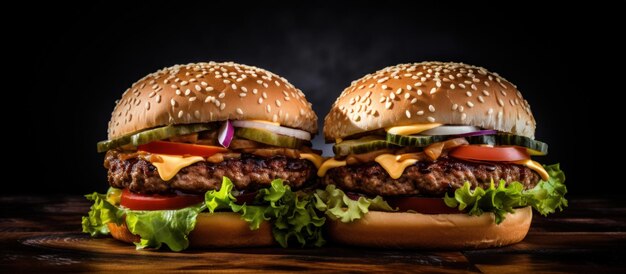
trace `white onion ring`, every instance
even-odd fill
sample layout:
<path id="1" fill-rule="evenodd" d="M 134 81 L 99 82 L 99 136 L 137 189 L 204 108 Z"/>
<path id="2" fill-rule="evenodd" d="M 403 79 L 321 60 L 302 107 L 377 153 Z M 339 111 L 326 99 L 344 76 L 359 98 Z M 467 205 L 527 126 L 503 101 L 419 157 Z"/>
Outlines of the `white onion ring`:
<path id="1" fill-rule="evenodd" d="M 268 123 L 258 122 L 254 121 L 238 120 L 232 122 L 233 126 L 237 127 L 265 129 L 274 133 L 288 136 L 296 138 L 303 140 L 310 141 L 311 139 L 311 134 L 308 132 L 302 130 L 290 128 L 275 125 Z"/>
<path id="2" fill-rule="evenodd" d="M 481 129 L 477 127 L 473 126 L 453 126 L 447 125 L 445 126 L 441 126 L 428 130 L 424 131 L 419 134 L 424 135 L 458 135 L 470 133 L 480 131 Z"/>

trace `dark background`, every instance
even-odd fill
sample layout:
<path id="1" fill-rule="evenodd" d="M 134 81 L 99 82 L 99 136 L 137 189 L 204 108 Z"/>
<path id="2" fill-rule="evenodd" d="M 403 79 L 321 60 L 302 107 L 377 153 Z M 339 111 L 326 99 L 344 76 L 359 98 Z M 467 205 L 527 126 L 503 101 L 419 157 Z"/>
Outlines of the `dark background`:
<path id="1" fill-rule="evenodd" d="M 466 62 L 495 71 L 517 85 L 531 105 L 538 122 L 536 138 L 550 144 L 550 155 L 536 160 L 545 163 L 560 162 L 568 177 L 568 186 L 572 195 L 616 195 L 625 188 L 620 171 L 621 136 L 615 131 L 623 129 L 623 107 L 617 96 L 624 93 L 624 44 L 617 41 L 624 35 L 623 15 L 618 7 L 602 4 L 550 8 L 542 4 L 525 4 L 521 2 L 506 5 L 491 3 L 418 3 L 384 1 L 369 3 L 362 1 L 352 4 L 320 3 L 275 5 L 271 3 L 255 4 L 212 1 L 203 4 L 177 1 L 140 4 L 112 5 L 107 2 L 95 2 L 87 5 L 41 6 L 15 11 L 23 14 L 20 21 L 5 21 L 6 60 L 16 68 L 4 81 L 6 129 L 4 136 L 8 151 L 15 151 L 4 171 L 7 175 L 3 194 L 46 193 L 64 193 L 79 194 L 107 189 L 106 172 L 102 166 L 103 154 L 96 153 L 95 143 L 106 138 L 107 123 L 115 101 L 130 84 L 149 73 L 174 64 L 204 61 L 231 61 L 263 67 L 284 77 L 304 91 L 322 121 L 335 98 L 350 82 L 378 69 L 399 63 L 433 60 Z M 319 137 L 315 145 L 322 147 Z"/>

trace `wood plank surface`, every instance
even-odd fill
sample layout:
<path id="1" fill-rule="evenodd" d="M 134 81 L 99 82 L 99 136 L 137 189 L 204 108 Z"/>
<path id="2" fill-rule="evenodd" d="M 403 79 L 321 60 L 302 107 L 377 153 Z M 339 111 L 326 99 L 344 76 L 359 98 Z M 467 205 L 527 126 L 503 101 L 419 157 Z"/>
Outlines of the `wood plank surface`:
<path id="1" fill-rule="evenodd" d="M 0 197 L 0 270 L 4 273 L 28 272 L 135 271 L 173 271 L 202 272 L 209 270 L 220 272 L 254 272 L 260 270 L 271 272 L 311 271 L 316 272 L 445 272 L 526 273 L 532 272 L 549 273 L 559 273 L 626 272 L 626 202 L 618 200 L 598 199 L 570 199 L 570 206 L 565 212 L 552 215 L 547 218 L 535 215 L 531 230 L 524 241 L 516 245 L 494 249 L 451 251 L 405 250 L 378 250 L 330 245 L 318 249 L 308 248 L 283 249 L 278 247 L 270 248 L 191 250 L 179 253 L 165 251 L 137 250 L 132 246 L 121 243 L 109 238 L 91 238 L 80 232 L 80 217 L 88 211 L 89 203 L 79 196 L 39 197 L 22 196 L 18 197 Z"/>

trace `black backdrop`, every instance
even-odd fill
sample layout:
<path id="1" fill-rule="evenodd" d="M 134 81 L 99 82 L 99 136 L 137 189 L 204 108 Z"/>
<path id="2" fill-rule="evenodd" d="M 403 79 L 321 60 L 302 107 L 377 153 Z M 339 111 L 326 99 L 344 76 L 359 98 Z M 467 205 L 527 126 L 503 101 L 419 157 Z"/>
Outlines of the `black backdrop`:
<path id="1" fill-rule="evenodd" d="M 388 65 L 428 60 L 457 61 L 482 66 L 499 73 L 517 85 L 531 105 L 538 122 L 537 138 L 550 144 L 550 155 L 538 161 L 546 163 L 560 162 L 567 175 L 571 194 L 598 195 L 619 193 L 607 190 L 606 184 L 624 190 L 619 171 L 620 160 L 607 160 L 605 156 L 620 151 L 620 137 L 610 129 L 623 126 L 617 119 L 624 116 L 616 96 L 624 90 L 622 73 L 609 67 L 623 61 L 624 44 L 617 41 L 624 33 L 624 25 L 618 8 L 604 5 L 551 8 L 540 4 L 513 3 L 507 6 L 491 3 L 441 4 L 427 3 L 411 6 L 407 3 L 389 1 L 340 5 L 328 3 L 274 5 L 268 2 L 262 5 L 213 1 L 205 3 L 178 2 L 112 5 L 108 1 L 75 6 L 39 6 L 17 11 L 24 14 L 21 21 L 5 22 L 9 48 L 5 54 L 18 68 L 5 80 L 5 104 L 7 129 L 4 135 L 8 150 L 19 150 L 5 172 L 19 175 L 5 182 L 5 194 L 44 193 L 66 193 L 79 194 L 106 189 L 106 173 L 102 165 L 103 155 L 95 152 L 95 143 L 106 138 L 106 126 L 115 101 L 131 83 L 148 73 L 173 64 L 201 61 L 233 61 L 263 67 L 285 77 L 305 92 L 322 120 L 336 96 L 353 80 Z M 315 144 L 322 147 L 320 139 Z"/>

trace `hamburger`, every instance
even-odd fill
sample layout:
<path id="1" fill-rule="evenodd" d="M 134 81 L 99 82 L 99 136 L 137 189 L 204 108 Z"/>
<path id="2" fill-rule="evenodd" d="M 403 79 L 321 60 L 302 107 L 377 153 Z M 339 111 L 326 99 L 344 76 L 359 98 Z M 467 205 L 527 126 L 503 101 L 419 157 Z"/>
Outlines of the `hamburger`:
<path id="1" fill-rule="evenodd" d="M 317 168 L 322 162 L 320 152 L 312 149 L 310 139 L 317 131 L 317 117 L 303 93 L 282 77 L 260 68 L 233 63 L 219 63 L 211 62 L 172 66 L 145 76 L 124 92 L 114 108 L 108 127 L 108 139 L 97 144 L 98 151 L 105 153 L 104 166 L 107 170 L 110 188 L 106 194 L 93 193 L 86 197 L 94 202 L 89 213 L 82 220 L 83 231 L 93 236 L 109 234 L 116 239 L 134 244 L 139 248 L 158 248 L 165 244 L 172 250 L 179 251 L 190 247 L 230 247 L 271 245 L 277 243 L 286 247 L 290 241 L 303 245 L 321 245 L 324 241 L 320 232 L 325 218 L 317 216 L 311 196 L 302 190 L 316 181 Z"/>
<path id="2" fill-rule="evenodd" d="M 536 124 L 529 105 L 515 86 L 497 74 L 482 68 L 459 63 L 425 62 L 387 67 L 355 81 L 340 94 L 325 119 L 323 132 L 327 142 L 334 143 L 334 157 L 324 162 L 318 171 L 324 189 L 316 190 L 316 207 L 329 217 L 328 228 L 329 237 L 336 242 L 359 246 L 448 249 L 496 247 L 520 242 L 528 232 L 532 217 L 532 208 L 545 215 L 567 207 L 565 178 L 558 165 L 543 166 L 530 158 L 547 154 L 547 144 L 534 139 Z"/>

